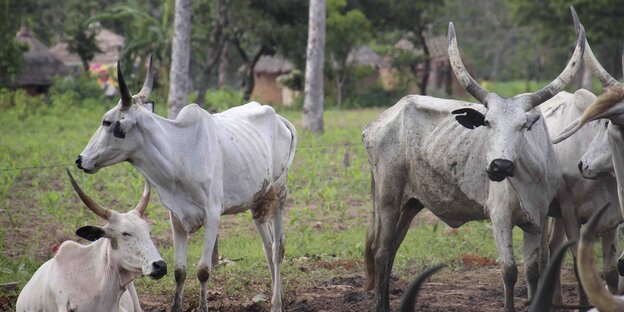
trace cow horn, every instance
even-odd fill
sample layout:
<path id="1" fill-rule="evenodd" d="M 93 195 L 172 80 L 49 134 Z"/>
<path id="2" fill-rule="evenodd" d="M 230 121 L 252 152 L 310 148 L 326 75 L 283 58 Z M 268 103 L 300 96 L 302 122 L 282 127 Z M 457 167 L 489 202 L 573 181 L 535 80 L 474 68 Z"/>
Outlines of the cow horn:
<path id="1" fill-rule="evenodd" d="M 540 279 L 535 297 L 532 301 L 527 312 L 551 312 L 551 307 L 552 299 L 555 289 L 555 278 L 557 273 L 559 273 L 567 248 L 575 243 L 575 241 L 568 241 L 558 248 L 555 252 L 550 263 L 547 267 L 544 275 Z"/>
<path id="2" fill-rule="evenodd" d="M 136 211 L 140 213 L 140 215 L 144 215 L 149 202 L 151 190 L 151 188 L 150 184 L 147 180 L 145 185 L 143 193 L 141 198 L 135 209 Z"/>
<path id="3" fill-rule="evenodd" d="M 83 191 L 74 179 L 68 167 L 66 167 L 66 171 L 70 179 L 73 188 L 80 198 L 85 205 L 98 216 L 108 221 L 111 215 L 111 211 L 107 209 L 102 207 L 98 204 L 85 193 Z"/>
<path id="4" fill-rule="evenodd" d="M 595 234 L 596 227 L 601 217 L 607 209 L 609 203 L 604 206 L 591 217 L 581 235 L 581 239 L 578 246 L 578 254 L 577 268 L 581 283 L 587 294 L 589 302 L 596 307 L 598 311 L 607 312 L 624 311 L 624 300 L 613 296 L 604 286 L 603 282 L 596 269 L 594 263 L 594 254 L 593 241 L 595 240 L 596 232 Z"/>
<path id="5" fill-rule="evenodd" d="M 585 40 L 585 52 L 583 57 L 584 59 L 585 65 L 589 67 L 591 71 L 601 82 L 606 87 L 619 85 L 620 83 L 615 79 L 604 69 L 595 56 L 587 40 Z M 571 5 L 571 9 L 576 30 L 578 35 L 581 25 L 580 21 L 574 8 Z"/>
<path id="6" fill-rule="evenodd" d="M 132 96 L 128 87 L 123 77 L 120 62 L 119 60 L 117 63 L 117 71 L 118 81 L 121 97 L 121 109 L 124 110 L 128 109 L 132 104 Z"/>
<path id="7" fill-rule="evenodd" d="M 146 100 L 149 99 L 150 94 L 153 86 L 153 82 L 152 61 L 152 54 L 150 54 L 148 60 L 148 66 L 145 80 L 142 88 L 138 94 L 140 96 L 144 97 Z"/>
<path id="8" fill-rule="evenodd" d="M 549 99 L 564 89 L 574 77 L 578 70 L 585 50 L 585 31 L 583 26 L 579 23 L 577 38 L 577 43 L 574 52 L 565 68 L 557 78 L 541 89 L 529 95 L 531 99 L 532 107 L 535 107 Z"/>
<path id="9" fill-rule="evenodd" d="M 441 263 L 428 269 L 420 274 L 410 285 L 404 295 L 399 309 L 400 312 L 410 312 L 414 311 L 414 306 L 416 301 L 416 297 L 419 290 L 424 281 L 429 277 L 441 269 L 445 267 L 445 264 Z"/>
<path id="10" fill-rule="evenodd" d="M 456 37 L 453 23 L 450 21 L 448 31 L 448 51 L 450 64 L 457 79 L 466 91 L 480 102 L 486 105 L 485 99 L 489 93 L 486 89 L 482 88 L 470 75 L 466 69 L 461 59 Z"/>

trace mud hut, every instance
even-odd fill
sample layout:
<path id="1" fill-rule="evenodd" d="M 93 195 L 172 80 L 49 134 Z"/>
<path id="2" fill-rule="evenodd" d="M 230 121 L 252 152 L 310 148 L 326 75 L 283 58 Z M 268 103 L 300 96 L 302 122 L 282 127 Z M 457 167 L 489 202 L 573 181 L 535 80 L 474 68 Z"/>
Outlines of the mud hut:
<path id="1" fill-rule="evenodd" d="M 16 36 L 16 40 L 23 43 L 28 47 L 28 51 L 24 53 L 24 63 L 20 73 L 16 78 L 15 83 L 15 87 L 22 88 L 26 90 L 29 95 L 35 95 L 47 92 L 52 82 L 52 77 L 56 75 L 66 75 L 68 71 L 64 64 L 42 43 L 34 37 L 26 27 L 22 26 Z"/>
<path id="2" fill-rule="evenodd" d="M 269 103 L 282 105 L 287 104 L 292 102 L 292 90 L 283 87 L 278 84 L 277 78 L 281 75 L 290 73 L 294 67 L 289 61 L 278 55 L 272 56 L 261 56 L 254 69 L 254 75 L 255 83 L 251 98 L 259 101 L 264 104 L 269 104 Z"/>
<path id="3" fill-rule="evenodd" d="M 103 28 L 96 35 L 96 43 L 101 52 L 102 53 L 96 53 L 90 63 L 104 65 L 113 65 L 120 59 L 120 55 L 125 43 L 125 38 L 107 29 Z M 72 73 L 77 74 L 82 70 L 83 66 L 82 62 L 79 56 L 68 51 L 68 43 L 64 42 L 60 42 L 50 48 L 50 50 L 71 70 Z"/>

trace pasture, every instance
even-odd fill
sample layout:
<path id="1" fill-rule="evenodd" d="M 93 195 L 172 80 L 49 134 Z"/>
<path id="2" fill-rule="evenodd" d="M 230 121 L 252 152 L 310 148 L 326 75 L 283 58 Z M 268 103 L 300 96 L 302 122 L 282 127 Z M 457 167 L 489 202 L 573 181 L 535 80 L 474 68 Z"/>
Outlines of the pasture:
<path id="1" fill-rule="evenodd" d="M 40 265 L 52 256 L 54 246 L 67 239 L 80 240 L 73 231 L 87 224 L 103 224 L 100 220 L 85 208 L 71 189 L 64 167 L 67 163 L 83 189 L 101 204 L 115 210 L 126 211 L 134 207 L 144 186 L 139 173 L 126 163 L 101 170 L 97 175 L 88 175 L 77 170 L 72 164 L 99 124 L 102 115 L 114 102 L 83 101 L 75 103 L 57 96 L 49 104 L 26 98 L 14 107 L 2 108 L 0 115 L 0 277 L 0 284 L 18 281 L 20 289 Z M 330 110 L 325 113 L 325 133 L 319 137 L 299 130 L 299 145 L 289 177 L 289 193 L 285 218 L 286 256 L 282 273 L 285 308 L 289 311 L 348 311 L 369 309 L 373 303 L 373 294 L 361 291 L 364 280 L 363 256 L 365 235 L 371 208 L 369 166 L 361 138 L 361 127 L 378 117 L 383 108 L 354 110 Z M 422 289 L 418 302 L 424 311 L 500 311 L 504 305 L 496 251 L 488 222 L 472 222 L 458 229 L 451 229 L 424 210 L 415 220 L 397 255 L 391 287 L 392 306 L 396 307 L 406 284 L 427 266 L 442 262 L 449 266 Z M 214 311 L 263 311 L 268 308 L 271 284 L 259 237 L 254 227 L 250 212 L 233 216 L 223 216 L 219 232 L 219 264 L 209 279 L 209 306 Z M 154 194 L 147 211 L 153 223 L 152 233 L 161 254 L 169 266 L 169 274 L 156 282 L 145 277 L 135 282 L 144 311 L 162 311 L 169 308 L 174 290 L 173 269 L 173 247 L 167 211 Z M 197 281 L 195 277 L 195 266 L 201 253 L 202 233 L 195 233 L 191 239 L 185 303 L 190 311 L 197 303 Z M 575 299 L 572 267 L 567 264 L 564 274 L 565 301 L 570 302 Z M 0 311 L 12 311 L 17 294 L 0 292 Z M 521 272 L 516 293 L 516 306 L 523 310 L 527 286 Z M 294 110 L 279 111 L 300 130 L 301 112 Z M 514 229 L 515 255 L 521 258 L 521 231 Z M 166 115 L 164 101 L 157 101 L 157 114 Z"/>

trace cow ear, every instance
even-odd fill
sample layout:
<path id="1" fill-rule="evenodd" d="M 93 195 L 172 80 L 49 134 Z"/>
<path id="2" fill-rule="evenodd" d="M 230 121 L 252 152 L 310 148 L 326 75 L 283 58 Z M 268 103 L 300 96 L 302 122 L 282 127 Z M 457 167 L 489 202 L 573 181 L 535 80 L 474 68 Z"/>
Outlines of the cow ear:
<path id="1" fill-rule="evenodd" d="M 456 114 L 455 118 L 460 124 L 466 128 L 470 129 L 474 129 L 480 126 L 485 125 L 485 116 L 478 111 L 470 108 L 463 108 L 452 111 L 452 114 Z"/>
<path id="2" fill-rule="evenodd" d="M 540 113 L 531 113 L 527 115 L 527 120 L 525 126 L 525 128 L 528 130 L 526 131 L 530 131 L 533 125 L 540 119 L 541 115 Z"/>
<path id="3" fill-rule="evenodd" d="M 76 235 L 87 240 L 91 241 L 95 241 L 105 236 L 105 231 L 103 228 L 95 226 L 85 226 L 80 228 L 76 231 Z"/>
<path id="4" fill-rule="evenodd" d="M 133 127 L 135 122 L 133 120 L 129 119 L 121 119 L 116 122 L 114 128 L 113 132 L 114 136 L 121 139 L 125 138 L 127 132 Z"/>
<path id="5" fill-rule="evenodd" d="M 152 101 L 150 100 L 143 104 L 144 107 L 153 113 L 155 112 L 155 105 L 154 101 Z"/>

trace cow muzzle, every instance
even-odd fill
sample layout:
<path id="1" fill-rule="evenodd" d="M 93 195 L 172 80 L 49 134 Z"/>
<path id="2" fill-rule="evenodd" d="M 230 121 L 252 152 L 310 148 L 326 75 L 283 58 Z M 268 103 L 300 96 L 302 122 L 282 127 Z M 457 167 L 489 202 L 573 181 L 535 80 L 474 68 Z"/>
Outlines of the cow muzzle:
<path id="1" fill-rule="evenodd" d="M 486 171 L 490 180 L 497 182 L 503 181 L 505 178 L 514 176 L 514 164 L 512 161 L 504 159 L 494 159 L 489 165 Z"/>
<path id="2" fill-rule="evenodd" d="M 153 279 L 159 279 L 166 275 L 167 271 L 167 264 L 164 260 L 160 260 L 152 263 L 152 272 L 148 275 Z"/>
<path id="3" fill-rule="evenodd" d="M 79 155 L 76 160 L 75 163 L 77 167 L 87 173 L 91 174 L 97 172 L 97 169 L 93 168 L 90 169 L 83 167 L 83 159 L 82 155 Z"/>
<path id="4" fill-rule="evenodd" d="M 586 179 L 594 180 L 597 179 L 603 175 L 603 174 L 595 172 L 596 171 L 591 170 L 587 164 L 583 163 L 583 161 L 579 161 L 578 168 L 581 175 Z"/>

